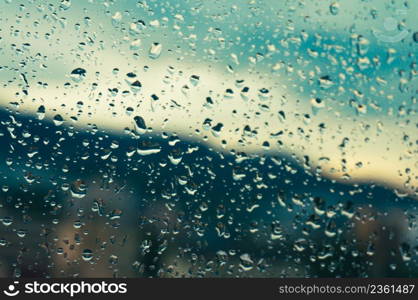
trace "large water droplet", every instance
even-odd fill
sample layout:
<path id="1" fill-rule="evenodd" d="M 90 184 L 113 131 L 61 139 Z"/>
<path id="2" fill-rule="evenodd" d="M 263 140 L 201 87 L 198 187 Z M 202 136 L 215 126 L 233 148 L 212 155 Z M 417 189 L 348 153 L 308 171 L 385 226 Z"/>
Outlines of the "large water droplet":
<path id="1" fill-rule="evenodd" d="M 79 82 L 83 80 L 86 75 L 86 70 L 82 68 L 75 68 L 71 73 L 71 77 L 75 82 Z"/>

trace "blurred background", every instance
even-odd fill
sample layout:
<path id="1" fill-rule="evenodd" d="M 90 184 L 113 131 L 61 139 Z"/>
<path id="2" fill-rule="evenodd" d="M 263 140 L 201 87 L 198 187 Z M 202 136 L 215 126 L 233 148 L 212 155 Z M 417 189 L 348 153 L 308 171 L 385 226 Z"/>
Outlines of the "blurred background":
<path id="1" fill-rule="evenodd" d="M 0 144 L 0 277 L 416 277 L 418 273 L 417 189 L 418 183 L 417 61 L 418 21 L 414 17 L 418 4 L 413 1 L 244 1 L 69 1 L 22 1 L 0 0 Z"/>

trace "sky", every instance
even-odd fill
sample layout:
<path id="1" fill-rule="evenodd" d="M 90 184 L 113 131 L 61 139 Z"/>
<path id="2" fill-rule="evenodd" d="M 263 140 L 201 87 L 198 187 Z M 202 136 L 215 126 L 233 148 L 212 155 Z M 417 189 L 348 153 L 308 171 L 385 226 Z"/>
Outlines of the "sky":
<path id="1" fill-rule="evenodd" d="M 349 183 L 361 182 L 376 183 L 394 188 L 401 194 L 417 196 L 418 176 L 417 69 L 416 62 L 417 44 L 412 37 L 418 26 L 414 13 L 418 10 L 416 1 L 252 1 L 86 1 L 8 1 L 0 1 L 0 77 L 2 84 L 0 92 L 0 106 L 34 117 L 42 105 L 45 109 L 45 119 L 52 119 L 59 115 L 65 120 L 63 125 L 89 129 L 93 123 L 101 130 L 126 135 L 127 129 L 135 131 L 134 117 L 140 116 L 152 133 L 174 132 L 184 139 L 200 141 L 223 152 L 242 151 L 252 154 L 281 155 L 293 157 L 302 164 L 309 158 L 310 167 L 326 177 Z M 76 75 L 78 69 L 83 69 L 83 75 Z M 131 85 L 139 80 L 141 87 Z"/>

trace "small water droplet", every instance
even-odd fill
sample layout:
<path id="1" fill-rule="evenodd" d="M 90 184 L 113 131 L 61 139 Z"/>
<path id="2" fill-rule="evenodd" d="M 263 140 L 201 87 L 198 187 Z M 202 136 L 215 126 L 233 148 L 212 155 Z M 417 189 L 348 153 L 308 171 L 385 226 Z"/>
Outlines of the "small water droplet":
<path id="1" fill-rule="evenodd" d="M 42 120 L 43 119 L 45 115 L 45 111 L 46 111 L 44 106 L 42 105 L 40 106 L 39 107 L 37 111 L 37 116 L 39 120 Z"/>
<path id="2" fill-rule="evenodd" d="M 69 0 L 61 0 L 60 7 L 60 8 L 64 10 L 68 10 L 71 6 L 71 1 Z"/>
<path id="3" fill-rule="evenodd" d="M 155 44 L 154 42 L 150 48 L 149 53 L 149 57 L 152 59 L 156 59 L 160 57 L 162 50 L 162 45 L 159 43 L 155 42 Z"/>
<path id="4" fill-rule="evenodd" d="M 339 12 L 339 3 L 335 2 L 331 3 L 331 4 L 329 8 L 330 8 L 330 13 L 333 15 L 337 15 Z"/>
<path id="5" fill-rule="evenodd" d="M 12 217 L 8 216 L 4 217 L 2 220 L 2 224 L 5 226 L 10 226 L 13 222 L 13 221 Z"/>
<path id="6" fill-rule="evenodd" d="M 140 116 L 135 116 L 134 119 L 135 125 L 135 129 L 137 133 L 141 134 L 145 133 L 147 128 L 144 119 Z"/>
<path id="7" fill-rule="evenodd" d="M 119 12 L 115 12 L 115 14 L 111 17 L 112 19 L 112 24 L 116 26 L 117 25 L 121 22 L 122 18 L 122 14 Z"/>
<path id="8" fill-rule="evenodd" d="M 59 125 L 63 124 L 64 120 L 62 116 L 59 114 L 58 114 L 54 116 L 53 121 L 56 126 L 61 126 Z"/>
<path id="9" fill-rule="evenodd" d="M 87 262 L 88 261 L 92 260 L 93 258 L 93 251 L 89 249 L 84 249 L 82 255 L 82 259 Z"/>
<path id="10" fill-rule="evenodd" d="M 253 269 L 254 263 L 249 254 L 245 253 L 240 256 L 240 262 L 239 267 L 244 271 L 249 271 Z"/>

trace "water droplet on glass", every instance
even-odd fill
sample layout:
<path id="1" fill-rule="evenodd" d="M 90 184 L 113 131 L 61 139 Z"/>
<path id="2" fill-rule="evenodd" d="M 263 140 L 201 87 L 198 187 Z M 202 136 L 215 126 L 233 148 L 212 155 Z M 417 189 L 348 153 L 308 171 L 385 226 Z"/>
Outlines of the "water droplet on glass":
<path id="1" fill-rule="evenodd" d="M 330 13 L 333 15 L 337 15 L 339 12 L 339 3 L 335 2 L 333 2 L 332 4 L 331 2 L 329 9 L 330 7 Z"/>
<path id="2" fill-rule="evenodd" d="M 82 259 L 87 262 L 87 261 L 91 261 L 93 258 L 93 251 L 89 249 L 84 249 L 82 253 Z"/>
<path id="3" fill-rule="evenodd" d="M 37 114 L 38 119 L 41 120 L 45 117 L 45 111 L 46 111 L 44 106 L 42 105 L 38 107 Z"/>
<path id="4" fill-rule="evenodd" d="M 152 44 L 149 50 L 149 57 L 152 59 L 156 59 L 160 57 L 162 50 L 162 45 L 159 43 L 156 42 Z"/>
<path id="5" fill-rule="evenodd" d="M 70 8 L 71 6 L 71 0 L 61 0 L 60 7 L 61 9 L 66 10 Z"/>
<path id="6" fill-rule="evenodd" d="M 71 77 L 75 82 L 79 82 L 83 80 L 86 75 L 86 70 L 82 68 L 75 68 L 71 73 Z"/>
<path id="7" fill-rule="evenodd" d="M 418 31 L 414 33 L 413 35 L 413 39 L 417 44 L 418 42 Z"/>
<path id="8" fill-rule="evenodd" d="M 135 116 L 134 118 L 135 128 L 136 132 L 140 134 L 141 134 L 145 133 L 147 128 L 144 119 L 140 116 Z"/>
<path id="9" fill-rule="evenodd" d="M 63 117 L 59 114 L 58 114 L 54 116 L 53 121 L 56 126 L 58 126 L 62 125 L 64 121 Z"/>
<path id="10" fill-rule="evenodd" d="M 244 271 L 248 271 L 252 270 L 254 266 L 254 262 L 251 258 L 249 254 L 245 253 L 240 256 L 240 262 L 239 267 Z"/>

